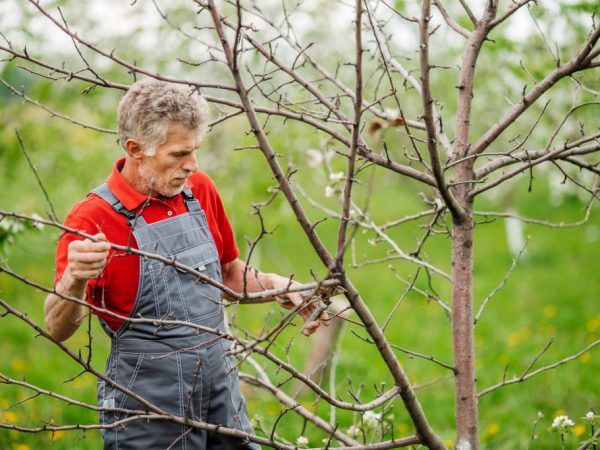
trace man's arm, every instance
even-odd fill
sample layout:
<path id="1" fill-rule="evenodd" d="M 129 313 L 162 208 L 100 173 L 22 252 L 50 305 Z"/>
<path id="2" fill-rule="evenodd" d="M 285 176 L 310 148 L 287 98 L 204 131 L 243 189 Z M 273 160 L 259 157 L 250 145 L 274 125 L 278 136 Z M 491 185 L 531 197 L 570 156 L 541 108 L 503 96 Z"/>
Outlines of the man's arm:
<path id="1" fill-rule="evenodd" d="M 286 289 L 298 285 L 298 283 L 287 278 L 273 273 L 263 273 L 253 268 L 248 268 L 246 275 L 246 291 L 249 293 L 275 289 Z M 241 293 L 244 291 L 244 274 L 246 270 L 246 263 L 236 258 L 235 260 L 222 266 L 223 278 L 223 282 L 226 286 L 235 291 Z M 299 305 L 306 303 L 305 300 L 299 292 L 285 294 L 278 297 L 290 299 L 292 302 L 279 302 L 281 306 L 288 309 L 292 309 Z M 327 313 L 323 312 L 319 317 L 319 320 L 309 321 L 305 326 L 303 331 L 305 335 L 309 335 L 315 332 L 323 320 L 327 320 Z M 299 311 L 305 321 L 308 320 L 311 314 L 317 305 L 313 303 L 307 305 Z M 264 301 L 270 301 L 277 300 L 277 298 L 268 298 Z"/>
<path id="2" fill-rule="evenodd" d="M 88 239 L 74 241 L 69 244 L 68 251 L 68 264 L 61 278 L 56 284 L 56 294 L 48 294 L 45 303 L 45 324 L 51 336 L 58 341 L 64 341 L 74 334 L 79 327 L 86 313 L 85 306 L 65 299 L 60 296 L 75 297 L 84 301 L 88 280 L 100 276 L 105 267 L 110 245 L 105 239 L 105 235 L 101 233 L 94 236 L 100 242 L 95 242 Z"/>

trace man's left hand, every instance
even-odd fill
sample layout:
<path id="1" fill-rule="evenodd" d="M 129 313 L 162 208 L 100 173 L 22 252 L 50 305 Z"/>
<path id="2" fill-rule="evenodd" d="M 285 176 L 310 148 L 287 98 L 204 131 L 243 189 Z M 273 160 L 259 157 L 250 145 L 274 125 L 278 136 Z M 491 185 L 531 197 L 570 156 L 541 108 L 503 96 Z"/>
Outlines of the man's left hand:
<path id="1" fill-rule="evenodd" d="M 316 320 L 309 320 L 312 313 L 318 306 L 319 302 L 304 298 L 301 292 L 291 292 L 277 297 L 278 303 L 283 307 L 290 310 L 295 308 L 300 305 L 304 305 L 299 311 L 305 322 L 302 333 L 307 336 L 314 333 L 322 323 L 326 324 L 329 319 L 327 312 L 323 310 Z M 287 278 L 274 274 L 269 275 L 272 289 L 288 289 L 300 286 L 300 284 Z"/>

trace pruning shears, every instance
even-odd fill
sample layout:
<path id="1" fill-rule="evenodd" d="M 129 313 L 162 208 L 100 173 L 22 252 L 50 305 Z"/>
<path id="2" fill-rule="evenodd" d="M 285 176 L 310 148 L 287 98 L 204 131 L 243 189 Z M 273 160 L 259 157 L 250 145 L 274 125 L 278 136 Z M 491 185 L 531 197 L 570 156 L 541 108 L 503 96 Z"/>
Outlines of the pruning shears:
<path id="1" fill-rule="evenodd" d="M 302 297 L 305 301 L 314 301 L 318 303 L 300 331 L 303 332 L 309 322 L 314 321 L 325 311 L 327 311 L 331 302 L 330 298 L 341 293 L 341 289 L 337 286 L 330 287 L 326 286 L 315 289 L 311 289 L 299 292 Z M 292 302 L 288 297 L 281 297 L 280 304 L 288 304 Z"/>

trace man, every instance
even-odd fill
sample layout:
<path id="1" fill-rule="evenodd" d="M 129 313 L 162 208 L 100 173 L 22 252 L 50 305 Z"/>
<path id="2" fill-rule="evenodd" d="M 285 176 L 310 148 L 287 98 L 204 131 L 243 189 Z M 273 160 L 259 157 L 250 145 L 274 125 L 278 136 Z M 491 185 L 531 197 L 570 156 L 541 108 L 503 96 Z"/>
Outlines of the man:
<path id="1" fill-rule="evenodd" d="M 66 300 L 62 296 L 75 297 L 125 317 L 184 321 L 224 331 L 221 290 L 167 264 L 125 252 L 114 251 L 109 243 L 126 246 L 169 258 L 192 268 L 238 292 L 253 292 L 290 287 L 290 279 L 249 269 L 244 281 L 245 264 L 237 258 L 239 253 L 232 230 L 215 186 L 209 177 L 198 170 L 196 156 L 207 121 L 207 105 L 203 98 L 189 87 L 155 80 L 143 80 L 134 84 L 118 105 L 118 137 L 126 155 L 117 161 L 108 180 L 70 210 L 65 225 L 95 236 L 93 241 L 67 232 L 59 240 L 56 258 L 56 293 L 47 297 L 45 307 L 47 329 L 56 340 L 63 341 L 76 331 L 87 311 L 83 305 Z M 111 338 L 111 350 L 106 366 L 107 377 L 172 415 L 219 425 L 252 433 L 239 385 L 234 359 L 226 354 L 231 343 L 208 332 L 200 333 L 190 326 L 127 322 L 108 314 L 99 314 L 102 325 Z M 250 442 L 166 421 L 128 420 L 122 409 L 144 411 L 148 409 L 140 402 L 101 379 L 97 385 L 102 424 L 109 425 L 103 432 L 105 449 L 229 449 L 260 448 Z M 286 294 L 290 301 L 281 304 L 288 308 L 304 303 L 301 294 Z M 321 323 L 317 320 L 306 323 L 305 334 L 313 333 Z M 307 321 L 314 305 L 300 311 Z"/>

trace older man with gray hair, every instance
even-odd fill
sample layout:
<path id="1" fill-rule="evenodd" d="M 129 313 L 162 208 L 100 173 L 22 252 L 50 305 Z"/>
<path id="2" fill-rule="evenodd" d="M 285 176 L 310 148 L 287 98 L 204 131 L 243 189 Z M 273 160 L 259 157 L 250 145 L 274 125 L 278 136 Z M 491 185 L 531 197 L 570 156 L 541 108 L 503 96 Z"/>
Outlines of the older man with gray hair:
<path id="1" fill-rule="evenodd" d="M 189 323 L 225 331 L 221 290 L 211 284 L 199 282 L 197 277 L 156 260 L 112 249 L 114 244 L 160 255 L 188 266 L 238 292 L 252 292 L 290 287 L 291 280 L 278 275 L 245 270 L 245 264 L 238 259 L 239 252 L 232 229 L 213 181 L 197 167 L 196 156 L 207 124 L 208 110 L 205 100 L 193 89 L 187 86 L 150 79 L 136 82 L 121 100 L 118 109 L 118 130 L 125 157 L 116 161 L 109 179 L 72 208 L 64 224 L 95 237 L 86 240 L 73 233 L 64 233 L 57 244 L 55 294 L 49 295 L 45 303 L 46 326 L 57 341 L 68 339 L 78 329 L 86 312 L 86 307 L 63 297 L 78 297 L 95 306 L 103 328 L 111 338 L 111 349 L 106 365 L 107 379 L 98 382 L 98 396 L 105 449 L 255 449 L 260 447 L 246 439 L 186 426 L 185 419 L 253 433 L 240 390 L 235 360 L 227 353 L 231 343 L 208 332 L 198 333 Z M 148 409 L 133 396 L 118 389 L 117 384 L 180 420 L 145 420 L 135 416 Z M 300 294 L 286 294 L 290 301 L 282 302 L 283 307 L 291 308 L 304 302 Z M 310 334 L 316 330 L 320 320 L 307 322 L 303 332 Z M 308 306 L 301 311 L 305 321 L 309 319 L 314 306 Z M 152 319 L 134 322 L 126 321 L 130 317 Z M 159 320 L 179 321 L 165 324 Z"/>

